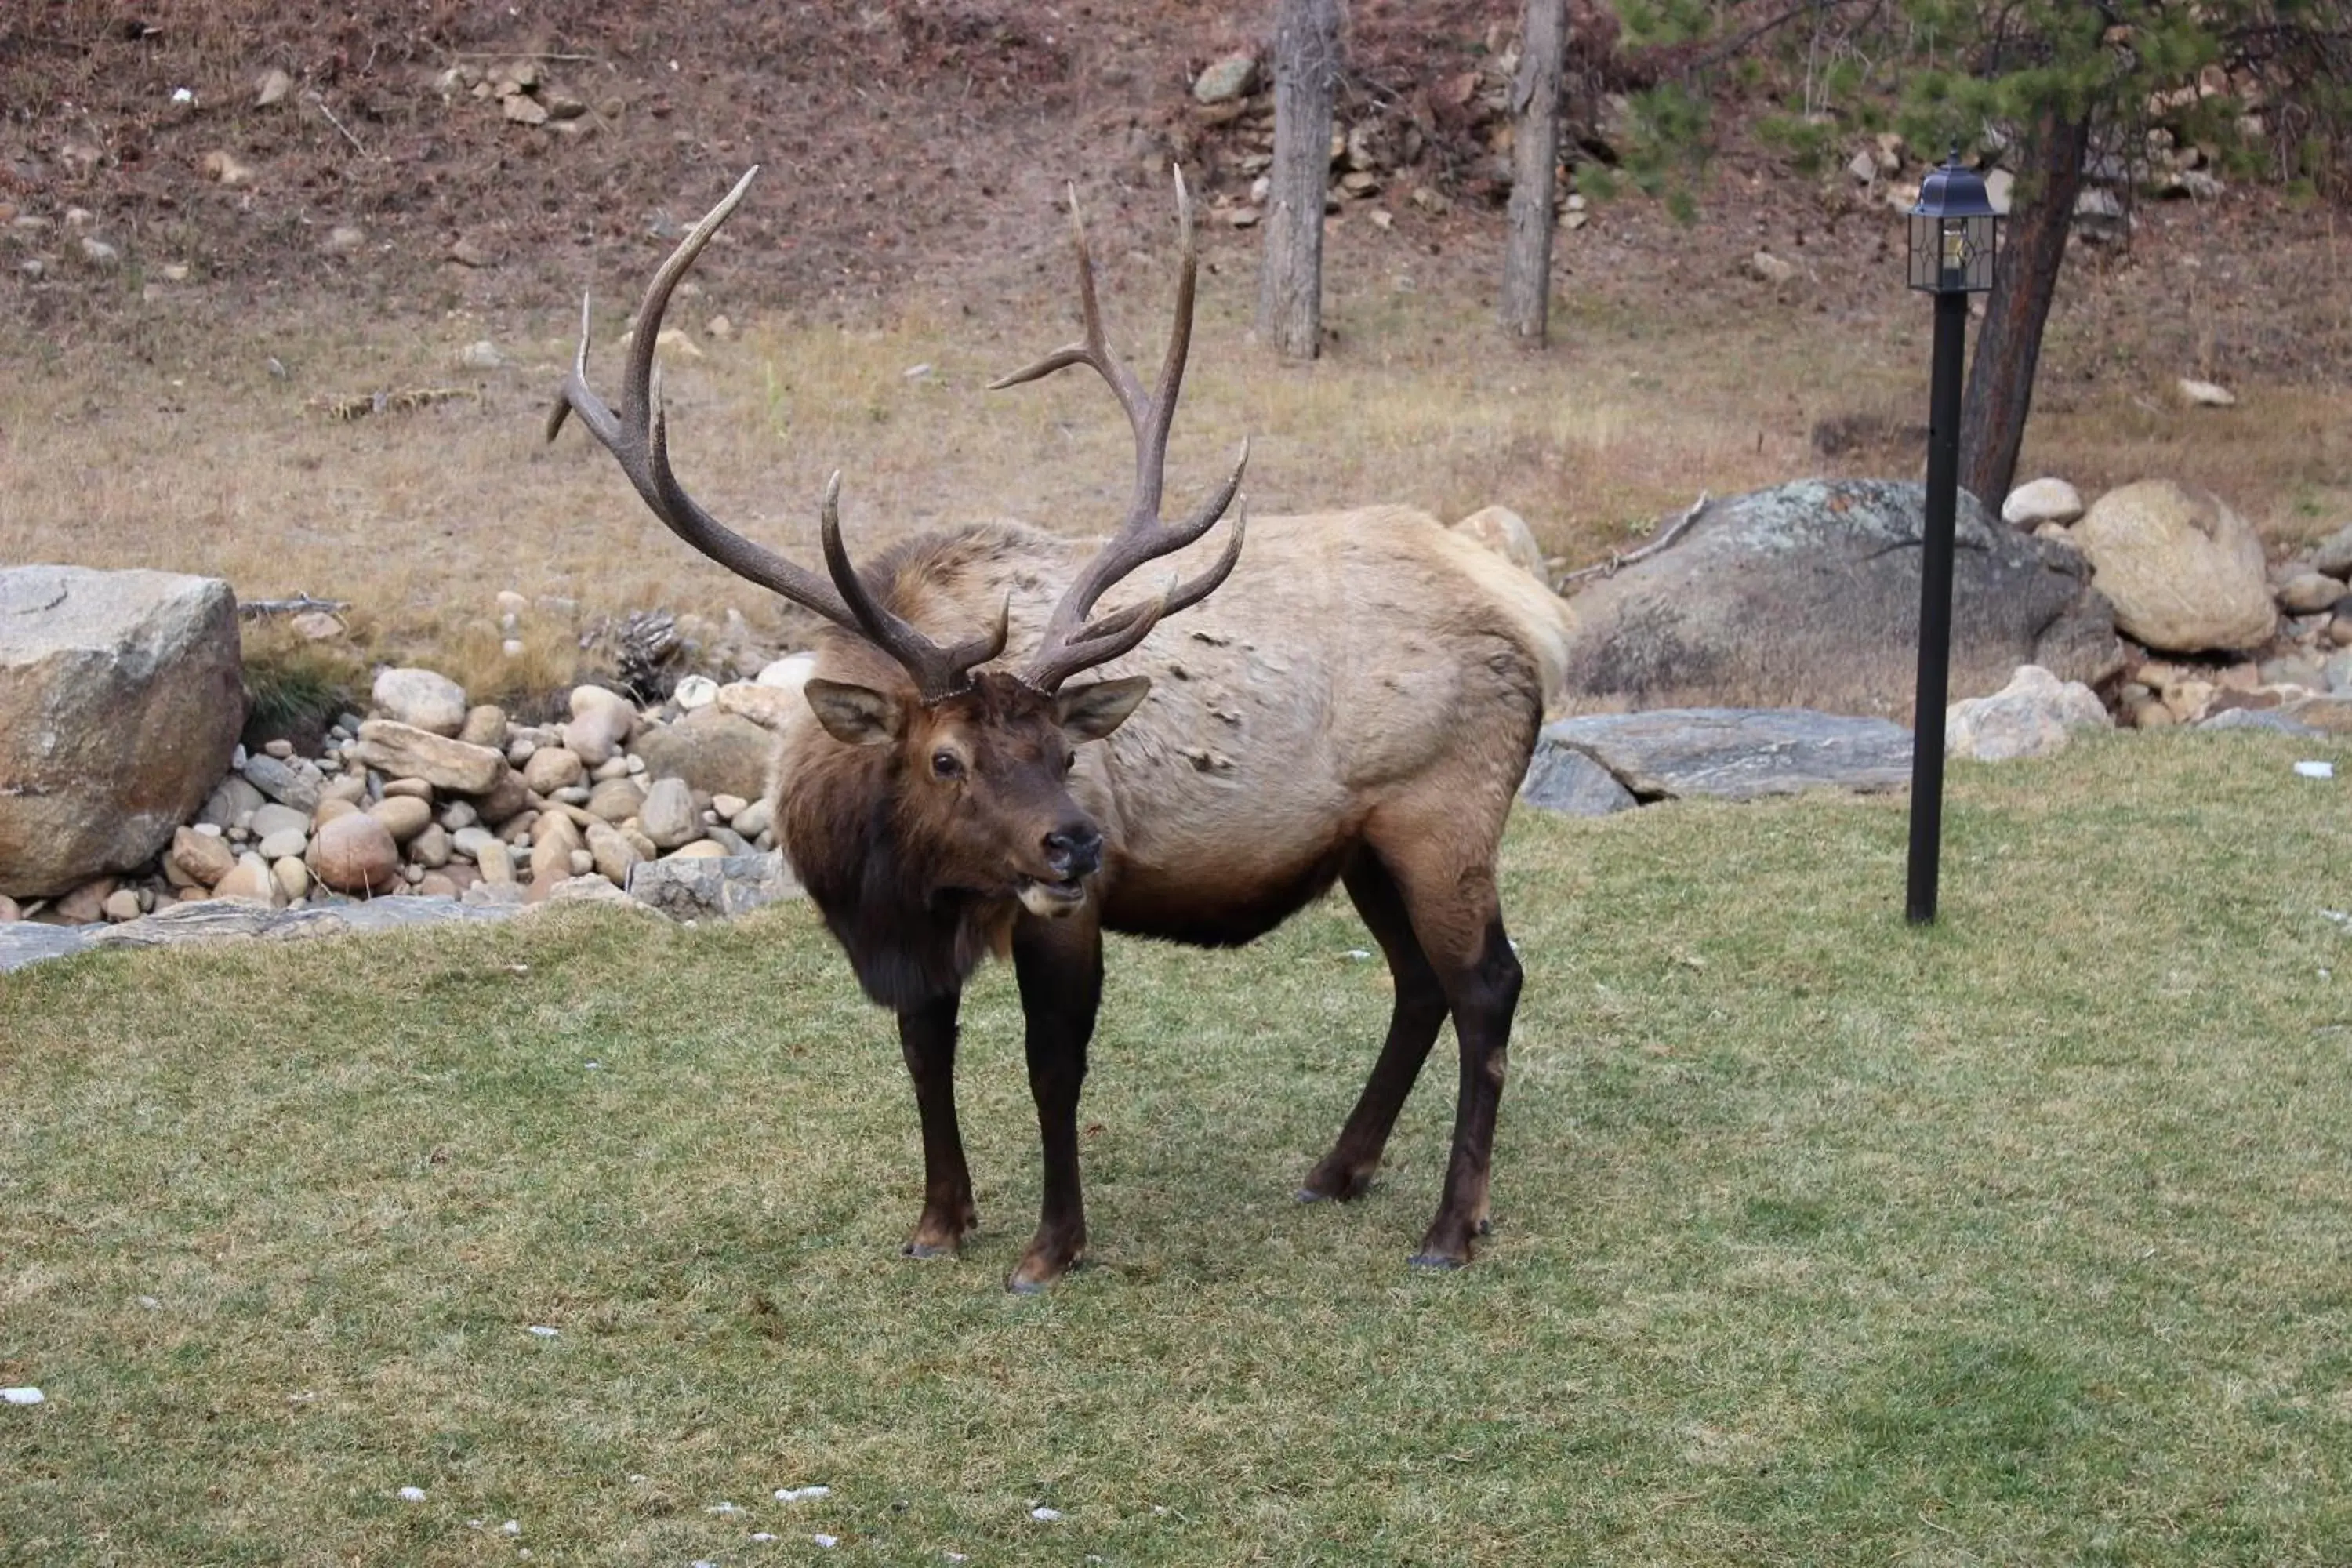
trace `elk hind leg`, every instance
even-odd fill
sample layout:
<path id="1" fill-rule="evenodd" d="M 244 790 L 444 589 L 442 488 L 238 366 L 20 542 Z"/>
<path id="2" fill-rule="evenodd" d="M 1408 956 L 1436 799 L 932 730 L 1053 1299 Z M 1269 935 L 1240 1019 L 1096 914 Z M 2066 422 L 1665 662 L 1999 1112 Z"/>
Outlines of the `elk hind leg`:
<path id="1" fill-rule="evenodd" d="M 1446 998 L 1458 1037 L 1460 1062 L 1456 1114 L 1440 1206 L 1412 1261 L 1423 1267 L 1453 1268 L 1470 1261 L 1473 1238 L 1488 1231 L 1488 1188 L 1494 1131 L 1506 1069 L 1509 1035 L 1523 974 L 1502 923 L 1493 861 L 1501 823 L 1483 836 L 1461 822 L 1457 807 L 1450 823 L 1441 816 L 1388 825 L 1391 831 L 1377 837 L 1394 868 L 1412 929 Z"/>
<path id="2" fill-rule="evenodd" d="M 1357 856 L 1343 874 L 1349 894 L 1384 954 L 1391 975 L 1394 1001 L 1389 1030 L 1373 1069 L 1331 1150 L 1310 1172 L 1298 1194 L 1302 1201 L 1349 1200 L 1366 1192 L 1397 1119 L 1448 1014 L 1448 997 L 1421 945 L 1396 880 L 1376 854 L 1367 848 Z"/>

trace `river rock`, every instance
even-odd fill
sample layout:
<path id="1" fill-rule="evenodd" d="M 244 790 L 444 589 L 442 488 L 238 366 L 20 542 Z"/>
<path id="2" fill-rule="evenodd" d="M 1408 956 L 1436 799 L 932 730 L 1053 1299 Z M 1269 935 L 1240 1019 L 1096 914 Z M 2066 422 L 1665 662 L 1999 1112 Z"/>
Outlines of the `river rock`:
<path id="1" fill-rule="evenodd" d="M 423 778 L 438 789 L 464 795 L 482 795 L 495 789 L 510 771 L 501 751 L 437 735 L 395 721 L 372 720 L 361 724 L 355 754 L 361 763 L 388 774 Z"/>
<path id="2" fill-rule="evenodd" d="M 313 822 L 311 814 L 273 802 L 256 808 L 245 824 L 256 838 L 265 838 L 290 832 L 307 835 Z"/>
<path id="3" fill-rule="evenodd" d="M 607 689 L 593 685 L 575 687 L 569 699 L 572 718 L 559 728 L 563 745 L 592 769 L 611 758 L 633 734 L 637 721 L 636 710 L 627 699 Z"/>
<path id="4" fill-rule="evenodd" d="M 366 808 L 367 813 L 383 824 L 396 843 L 404 845 L 415 838 L 432 824 L 432 808 L 429 802 L 411 795 L 388 795 Z"/>
<path id="5" fill-rule="evenodd" d="M 238 858 L 237 862 L 212 889 L 215 899 L 234 900 L 275 909 L 282 902 L 282 897 L 268 863 L 257 855 L 249 852 Z"/>
<path id="6" fill-rule="evenodd" d="M 319 880 L 336 891 L 355 894 L 389 892 L 401 882 L 398 847 L 385 824 L 364 813 L 356 812 L 320 825 L 310 845 L 306 863 Z"/>
<path id="7" fill-rule="evenodd" d="M 469 709 L 457 737 L 467 743 L 502 749 L 508 742 L 509 725 L 507 715 L 501 708 L 493 704 L 481 704 Z"/>
<path id="8" fill-rule="evenodd" d="M 2347 584 L 2332 576 L 2315 571 L 2304 571 L 2292 575 L 2277 588 L 2276 598 L 2281 608 L 2290 615 L 2311 615 L 2332 611 L 2337 603 L 2347 595 Z"/>
<path id="9" fill-rule="evenodd" d="M 692 793 L 684 780 L 674 776 L 658 779 L 647 792 L 637 814 L 642 830 L 660 849 L 675 849 L 700 836 L 700 826 L 694 809 Z"/>
<path id="10" fill-rule="evenodd" d="M 150 860 L 200 808 L 228 765 L 245 714 L 235 597 L 224 581 L 162 573 L 39 565 L 0 569 L 0 894 L 26 898 L 53 896 L 103 872 L 131 869 Z"/>
<path id="11" fill-rule="evenodd" d="M 375 707 L 389 719 L 439 736 L 455 738 L 465 726 L 469 710 L 466 692 L 457 683 L 432 670 L 415 668 L 387 668 L 376 677 L 371 692 Z"/>
<path id="12" fill-rule="evenodd" d="M 2043 477 L 2013 489 L 2003 502 L 2000 514 L 2003 521 L 2028 531 L 2044 524 L 2070 525 L 2084 515 L 2084 506 L 2075 487 L 2062 479 Z"/>
<path id="13" fill-rule="evenodd" d="M 193 884 L 210 889 L 236 865 L 236 856 L 224 838 L 184 827 L 175 830 L 168 860 Z"/>
<path id="14" fill-rule="evenodd" d="M 619 888 L 626 889 L 630 872 L 643 858 L 626 836 L 614 827 L 600 820 L 593 820 L 585 828 L 586 847 L 592 857 L 595 871 Z"/>
<path id="15" fill-rule="evenodd" d="M 577 784 L 585 777 L 586 769 L 583 760 L 578 754 L 563 747 L 548 747 L 534 750 L 521 768 L 524 782 L 530 790 L 542 795 L 550 795 L 560 790 Z"/>
<path id="16" fill-rule="evenodd" d="M 713 706 L 686 715 L 676 724 L 648 727 L 635 741 L 649 778 L 682 778 L 691 789 L 707 795 L 731 794 L 749 798 L 763 794 L 777 743 L 775 737 L 761 726 Z"/>

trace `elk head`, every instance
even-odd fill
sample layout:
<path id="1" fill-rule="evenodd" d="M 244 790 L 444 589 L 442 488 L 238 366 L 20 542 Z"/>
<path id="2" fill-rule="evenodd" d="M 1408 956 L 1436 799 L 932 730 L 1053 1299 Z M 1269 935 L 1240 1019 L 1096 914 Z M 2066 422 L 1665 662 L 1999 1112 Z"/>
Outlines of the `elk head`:
<path id="1" fill-rule="evenodd" d="M 1160 376 L 1150 393 L 1110 351 L 1102 328 L 1091 254 L 1073 189 L 1070 201 L 1084 327 L 1083 338 L 992 384 L 1006 388 L 1081 363 L 1101 374 L 1128 416 L 1136 440 L 1136 478 L 1129 506 L 1116 532 L 1078 572 L 1051 614 L 1039 646 L 1018 675 L 975 670 L 1005 650 L 1009 601 L 987 631 L 942 647 L 878 599 L 852 561 L 840 535 L 838 471 L 828 479 L 820 507 L 820 539 L 828 574 L 824 579 L 721 525 L 686 492 L 669 466 L 655 345 L 673 290 L 748 191 L 756 165 L 688 234 L 653 278 L 636 315 L 617 414 L 588 387 L 589 313 L 584 298 L 580 348 L 546 426 L 551 441 L 573 412 L 615 458 L 646 505 L 677 535 L 729 570 L 814 611 L 898 665 L 906 679 L 870 684 L 813 678 L 803 691 L 824 731 L 847 747 L 887 747 L 894 816 L 901 852 L 922 864 L 934 885 L 992 899 L 1012 896 L 1036 915 L 1066 915 L 1084 904 L 1087 881 L 1103 863 L 1102 830 L 1074 801 L 1066 784 L 1076 746 L 1112 733 L 1149 692 L 1147 677 L 1065 687 L 1070 678 L 1130 652 L 1162 617 L 1197 603 L 1222 584 L 1238 561 L 1247 519 L 1237 512 L 1224 549 L 1204 572 L 1098 618 L 1090 618 L 1100 596 L 1136 569 L 1200 540 L 1235 500 L 1249 451 L 1245 440 L 1230 474 L 1192 513 L 1172 525 L 1160 520 L 1166 447 L 1189 348 L 1198 263 L 1190 197 L 1179 170 L 1175 182 L 1182 248 L 1174 319 Z"/>

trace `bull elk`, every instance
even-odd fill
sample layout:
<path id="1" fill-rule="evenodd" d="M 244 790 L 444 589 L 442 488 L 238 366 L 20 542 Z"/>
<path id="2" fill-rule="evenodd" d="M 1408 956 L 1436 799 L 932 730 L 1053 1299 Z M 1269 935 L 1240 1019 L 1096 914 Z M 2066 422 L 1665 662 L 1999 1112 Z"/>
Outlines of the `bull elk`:
<path id="1" fill-rule="evenodd" d="M 1305 1177 L 1302 1199 L 1352 1199 L 1366 1191 L 1400 1110 L 1449 1013 L 1461 1045 L 1458 1104 L 1441 1201 L 1413 1262 L 1458 1267 L 1487 1227 L 1490 1152 L 1521 970 L 1502 925 L 1496 879 L 1496 845 L 1565 657 L 1560 602 L 1529 577 L 1417 511 L 1397 507 L 1252 521 L 1244 505 L 1213 553 L 1201 542 L 1234 503 L 1247 456 L 1181 521 L 1160 519 L 1165 450 L 1188 353 L 1198 264 L 1190 201 L 1177 177 L 1182 249 L 1172 329 L 1157 382 L 1147 391 L 1106 342 L 1085 231 L 1072 200 L 1084 337 L 992 384 L 1004 387 L 1084 364 L 1106 381 L 1134 430 L 1136 477 L 1126 517 L 1098 550 L 1025 525 L 979 524 L 907 540 L 859 569 L 842 542 L 836 471 L 820 503 L 823 578 L 719 523 L 673 475 L 655 368 L 656 341 L 671 291 L 745 195 L 755 167 L 690 231 L 652 279 L 636 317 L 616 414 L 586 384 L 587 323 L 547 435 L 575 411 L 665 525 L 708 557 L 831 621 L 775 764 L 776 819 L 788 857 L 870 998 L 894 1011 L 921 1122 L 925 1196 L 906 1252 L 953 1256 L 978 1224 L 952 1086 L 961 987 L 986 956 L 1011 954 L 1025 1016 L 1026 1063 L 1044 1145 L 1042 1217 L 1007 1285 L 1036 1290 L 1077 1263 L 1087 1246 L 1076 1116 L 1102 986 L 1105 930 L 1211 946 L 1247 943 L 1341 882 L 1384 952 L 1394 983 L 1393 1017 L 1369 1080 L 1330 1151 Z M 1165 587 L 1096 614 L 1123 578 L 1163 559 L 1181 567 Z"/>

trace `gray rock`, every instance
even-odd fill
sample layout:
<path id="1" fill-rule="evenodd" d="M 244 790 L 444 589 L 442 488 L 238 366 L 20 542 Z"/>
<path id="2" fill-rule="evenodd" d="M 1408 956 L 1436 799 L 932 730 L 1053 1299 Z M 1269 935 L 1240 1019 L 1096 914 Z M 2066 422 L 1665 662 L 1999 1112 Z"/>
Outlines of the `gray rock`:
<path id="1" fill-rule="evenodd" d="M 2347 524 L 2315 546 L 2312 553 L 2311 563 L 2314 570 L 2341 579 L 2352 579 L 2352 524 Z"/>
<path id="2" fill-rule="evenodd" d="M 228 766 L 245 713 L 235 598 L 224 581 L 170 574 L 40 565 L 0 569 L 0 895 L 42 897 L 60 893 L 101 873 L 132 868 L 151 859 L 197 811 Z"/>
<path id="3" fill-rule="evenodd" d="M 45 959 L 65 957 L 82 951 L 90 939 L 84 933 L 102 931 L 110 935 L 125 927 L 98 928 L 54 926 L 30 921 L 18 921 L 0 924 L 0 973 L 5 973 Z"/>
<path id="4" fill-rule="evenodd" d="M 1548 735 L 1540 738 L 1518 792 L 1520 800 L 1538 808 L 1573 816 L 1600 816 L 1632 807 L 1640 804 L 1615 776 L 1585 752 Z"/>
<path id="5" fill-rule="evenodd" d="M 647 792 L 637 812 L 641 829 L 661 850 L 674 849 L 701 836 L 701 826 L 697 820 L 690 789 L 683 779 L 674 776 L 658 779 Z"/>
<path id="6" fill-rule="evenodd" d="M 226 829 L 236 825 L 239 818 L 256 811 L 267 803 L 267 797 L 239 774 L 230 773 L 213 789 L 197 815 L 196 820 Z"/>
<path id="7" fill-rule="evenodd" d="M 1802 705 L 1832 711 L 1907 718 L 1915 691 L 1924 490 L 1920 485 L 1877 480 L 1808 480 L 1711 503 L 1669 549 L 1587 585 L 1572 601 L 1567 684 L 1570 693 L 1641 707 Z M 2095 683 L 2120 667 L 2121 652 L 2106 602 L 2090 587 L 2088 565 L 2071 546 L 1999 526 L 1963 491 L 1958 513 L 1950 691 L 1958 698 L 1997 691 L 2021 664 L 2038 664 L 2064 679 Z"/>
<path id="8" fill-rule="evenodd" d="M 262 754 L 248 757 L 241 771 L 246 780 L 268 797 L 308 816 L 316 809 L 322 796 L 322 780 L 316 769 Z"/>
<path id="9" fill-rule="evenodd" d="M 762 795 L 752 800 L 731 820 L 730 826 L 745 838 L 755 839 L 770 828 L 773 821 L 773 803 L 769 797 Z"/>
<path id="10" fill-rule="evenodd" d="M 2030 666 L 2020 668 L 2010 684 L 1998 693 L 1950 705 L 1946 719 L 1947 757 L 1990 762 L 2053 753 L 2066 747 L 2075 728 L 2112 728 L 2113 720 L 2092 689 L 2077 682 L 2060 682 L 2047 670 Z"/>
<path id="11" fill-rule="evenodd" d="M 309 835 L 303 828 L 280 829 L 259 838 L 255 848 L 264 858 L 273 861 L 285 858 L 302 856 L 309 847 Z"/>
<path id="12" fill-rule="evenodd" d="M 1570 718 L 1545 726 L 1538 743 L 1580 751 L 1612 773 L 1635 798 L 1646 800 L 1705 797 L 1741 800 L 1826 788 L 1872 793 L 1908 787 L 1911 767 L 1911 733 L 1889 721 L 1799 710 L 1688 709 Z"/>
<path id="13" fill-rule="evenodd" d="M 307 834 L 311 824 L 311 814 L 289 806 L 272 802 L 261 805 L 253 810 L 246 825 L 256 838 L 263 838 L 290 831 Z"/>
<path id="14" fill-rule="evenodd" d="M 1255 54 L 1236 54 L 1215 60 L 1206 67 L 1196 79 L 1192 89 L 1195 101 L 1203 105 L 1214 105 L 1244 97 L 1255 87 L 1258 71 Z"/>
<path id="15" fill-rule="evenodd" d="M 649 778 L 677 777 L 705 795 L 730 794 L 753 799 L 764 793 L 777 742 L 772 734 L 757 724 L 714 706 L 690 712 L 674 725 L 649 727 L 634 742 Z"/>
<path id="16" fill-rule="evenodd" d="M 662 912 L 681 920 L 733 917 L 778 900 L 802 896 L 803 890 L 779 853 L 754 856 L 694 858 L 642 863 L 630 869 L 627 891 L 634 897 Z"/>
<path id="17" fill-rule="evenodd" d="M 2316 571 L 2297 573 L 2278 587 L 2275 595 L 2280 607 L 2291 615 L 2311 615 L 2332 611 L 2338 601 L 2347 595 L 2346 583 L 2331 575 Z"/>
<path id="18" fill-rule="evenodd" d="M 2199 721 L 2193 727 L 2200 731 L 2252 729 L 2306 737 L 2321 735 L 2327 732 L 2281 709 L 2230 708 Z"/>

